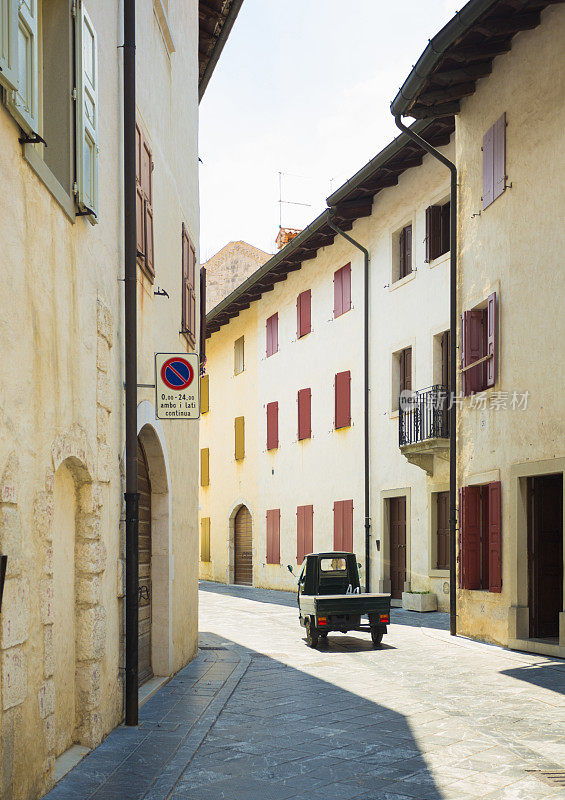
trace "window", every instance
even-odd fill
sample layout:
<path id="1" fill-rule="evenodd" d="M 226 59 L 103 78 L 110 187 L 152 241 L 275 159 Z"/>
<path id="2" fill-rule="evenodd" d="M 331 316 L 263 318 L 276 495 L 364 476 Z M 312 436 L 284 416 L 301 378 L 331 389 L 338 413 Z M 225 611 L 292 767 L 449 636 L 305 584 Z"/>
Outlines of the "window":
<path id="1" fill-rule="evenodd" d="M 305 556 L 313 552 L 313 506 L 311 505 L 297 507 L 297 564 L 301 564 Z"/>
<path id="2" fill-rule="evenodd" d="M 435 205 L 431 206 L 426 209 L 426 262 L 430 262 L 442 255 L 450 251 L 450 201 L 441 205 Z"/>
<path id="3" fill-rule="evenodd" d="M 311 290 L 306 290 L 298 295 L 297 300 L 297 339 L 311 332 Z"/>
<path id="4" fill-rule="evenodd" d="M 278 448 L 279 441 L 278 440 L 278 402 L 272 402 L 267 404 L 267 450 L 273 450 Z"/>
<path id="5" fill-rule="evenodd" d="M 413 271 L 412 264 L 412 226 L 411 224 L 404 227 L 395 233 L 393 237 L 393 274 L 392 278 L 393 282 L 401 279 L 405 277 Z"/>
<path id="6" fill-rule="evenodd" d="M 242 336 L 234 342 L 234 375 L 237 375 L 244 371 L 245 364 L 244 359 L 244 337 Z"/>
<path id="7" fill-rule="evenodd" d="M 201 472 L 201 479 L 200 483 L 201 487 L 209 486 L 210 482 L 209 475 L 209 448 L 204 448 L 200 450 Z"/>
<path id="8" fill-rule="evenodd" d="M 195 249 L 190 239 L 186 227 L 183 222 L 182 229 L 182 308 L 181 331 L 184 335 L 191 348 L 195 348 L 196 338 L 196 293 L 195 288 L 196 260 Z M 152 220 L 151 222 L 151 236 L 152 234 Z"/>
<path id="9" fill-rule="evenodd" d="M 494 482 L 488 484 L 462 487 L 460 491 L 460 511 L 459 558 L 460 586 L 464 589 L 487 590 L 491 592 L 500 592 L 502 584 L 501 553 L 501 482 Z"/>
<path id="10" fill-rule="evenodd" d="M 505 159 L 506 149 L 506 117 L 505 113 L 488 129 L 483 138 L 482 154 L 483 158 L 483 186 L 482 205 L 483 211 L 506 190 L 506 163 Z"/>
<path id="11" fill-rule="evenodd" d="M 245 456 L 245 429 L 244 416 L 235 417 L 234 425 L 235 437 L 235 460 L 238 461 L 243 460 Z"/>
<path id="12" fill-rule="evenodd" d="M 351 265 L 350 263 L 337 270 L 334 274 L 334 319 L 351 309 Z"/>
<path id="13" fill-rule="evenodd" d="M 201 562 L 210 562 L 210 517 L 201 518 L 201 529 L 200 552 L 200 558 Z"/>
<path id="14" fill-rule="evenodd" d="M 333 547 L 335 551 L 340 551 L 353 552 L 353 500 L 334 501 L 334 542 Z"/>
<path id="15" fill-rule="evenodd" d="M 464 312 L 462 319 L 462 363 L 461 368 L 463 375 L 463 395 L 467 396 L 494 386 L 496 381 L 498 364 L 497 360 L 497 298 L 496 293 L 492 293 L 487 299 L 485 307 L 477 307 L 472 310 Z M 474 367 L 475 362 L 480 362 Z"/>
<path id="16" fill-rule="evenodd" d="M 81 2 L 75 20 L 72 16 L 70 4 L 65 0 L 0 0 L 0 84 L 4 86 L 6 106 L 21 128 L 32 142 L 26 146 L 25 157 L 69 215 L 77 213 L 71 198 L 75 199 L 81 216 L 86 216 L 94 225 L 98 212 L 98 73 L 96 32 Z M 73 106 L 73 89 L 76 89 L 76 115 Z"/>
<path id="17" fill-rule="evenodd" d="M 311 438 L 311 388 L 306 388 L 298 391 L 297 399 L 298 411 L 298 440 L 303 440 Z"/>
<path id="18" fill-rule="evenodd" d="M 152 282 L 155 274 L 154 265 L 153 199 L 153 182 L 152 177 L 154 167 L 151 148 L 139 125 L 136 125 L 136 218 L 137 240 L 137 253 L 138 261 L 146 274 Z M 184 317 L 185 300 L 184 295 L 184 262 L 185 258 L 184 247 L 184 238 L 185 230 L 183 225 L 183 323 L 182 330 L 185 330 Z"/>
<path id="19" fill-rule="evenodd" d="M 280 509 L 274 509 L 266 511 L 266 531 L 267 535 L 266 550 L 266 560 L 267 564 L 280 564 Z"/>
<path id="20" fill-rule="evenodd" d="M 276 313 L 267 319 L 266 324 L 266 356 L 269 357 L 277 352 L 278 352 L 278 313 Z"/>
<path id="21" fill-rule="evenodd" d="M 335 418 L 334 420 L 336 429 L 347 427 L 351 425 L 351 407 L 350 388 L 351 380 L 350 371 L 345 371 L 335 375 L 334 387 L 335 401 Z"/>
<path id="22" fill-rule="evenodd" d="M 200 390 L 201 410 L 201 414 L 209 413 L 209 375 L 202 375 L 200 379 Z"/>
<path id="23" fill-rule="evenodd" d="M 434 550 L 435 560 L 434 568 L 440 570 L 448 570 L 450 561 L 449 548 L 450 535 L 449 520 L 450 506 L 449 491 L 435 493 L 434 497 L 435 505 L 434 512 L 435 510 L 435 546 Z"/>

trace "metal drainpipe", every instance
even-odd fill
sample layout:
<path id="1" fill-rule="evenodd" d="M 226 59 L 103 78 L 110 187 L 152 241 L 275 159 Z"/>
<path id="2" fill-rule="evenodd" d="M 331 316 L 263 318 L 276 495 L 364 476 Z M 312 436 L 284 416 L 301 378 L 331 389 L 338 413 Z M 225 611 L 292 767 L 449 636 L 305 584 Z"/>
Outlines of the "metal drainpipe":
<path id="1" fill-rule="evenodd" d="M 136 193 L 136 134 L 135 0 L 124 0 L 124 43 L 123 47 L 124 103 L 124 226 L 125 264 L 125 413 L 126 487 L 125 495 L 126 513 L 126 627 L 125 712 L 125 725 L 134 726 L 138 725 L 138 517 L 139 499 L 137 478 L 137 282 Z"/>
<path id="2" fill-rule="evenodd" d="M 450 634 L 454 636 L 457 632 L 456 587 L 456 535 L 457 513 L 456 495 L 457 487 L 456 464 L 456 422 L 457 418 L 455 401 L 457 388 L 456 374 L 457 364 L 456 352 L 457 336 L 457 169 L 455 164 L 448 159 L 420 136 L 402 123 L 400 116 L 395 116 L 395 125 L 451 171 L 450 205 L 450 384 L 449 389 L 451 405 L 449 409 L 450 444 L 449 456 L 450 472 L 449 476 L 450 508 Z"/>
<path id="3" fill-rule="evenodd" d="M 371 522 L 370 517 L 369 458 L 370 454 L 369 431 L 369 335 L 368 327 L 369 319 L 369 295 L 368 291 L 369 271 L 369 251 L 335 224 L 331 219 L 332 209 L 328 209 L 328 226 L 345 239 L 351 244 L 363 252 L 364 258 L 364 494 L 365 528 L 365 552 L 366 592 L 370 592 L 370 532 Z"/>

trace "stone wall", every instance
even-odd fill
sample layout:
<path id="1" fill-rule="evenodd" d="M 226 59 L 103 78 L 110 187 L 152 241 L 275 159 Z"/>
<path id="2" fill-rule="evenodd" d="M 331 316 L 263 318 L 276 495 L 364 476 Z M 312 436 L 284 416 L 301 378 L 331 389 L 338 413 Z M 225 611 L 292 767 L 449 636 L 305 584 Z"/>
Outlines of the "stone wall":
<path id="1" fill-rule="evenodd" d="M 243 241 L 231 242 L 225 246 L 203 265 L 207 270 L 206 307 L 207 313 L 235 289 L 248 277 L 267 261 L 271 255 Z"/>

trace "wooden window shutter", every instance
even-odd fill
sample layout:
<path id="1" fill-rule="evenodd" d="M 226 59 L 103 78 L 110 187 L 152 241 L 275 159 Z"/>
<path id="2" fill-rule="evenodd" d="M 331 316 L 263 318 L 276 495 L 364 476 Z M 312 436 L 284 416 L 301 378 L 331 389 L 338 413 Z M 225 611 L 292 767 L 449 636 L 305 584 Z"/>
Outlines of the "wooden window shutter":
<path id="1" fill-rule="evenodd" d="M 467 486 L 462 488 L 461 497 L 462 508 L 461 515 L 461 573 L 462 579 L 460 588 L 469 589 L 481 589 L 481 534 L 480 530 L 481 520 L 481 486 Z"/>
<path id="2" fill-rule="evenodd" d="M 311 290 L 306 290 L 298 295 L 297 302 L 297 337 L 299 338 L 311 332 Z"/>
<path id="3" fill-rule="evenodd" d="M 501 592 L 502 586 L 502 563 L 501 559 L 502 539 L 502 533 L 501 482 L 493 482 L 488 485 L 488 495 L 489 499 L 488 503 L 489 515 L 488 525 L 489 559 L 489 591 L 497 593 Z"/>
<path id="4" fill-rule="evenodd" d="M 245 456 L 245 427 L 244 416 L 235 417 L 234 423 L 235 441 L 235 460 L 238 461 L 243 460 Z"/>
<path id="5" fill-rule="evenodd" d="M 483 356 L 484 342 L 484 314 L 482 310 L 465 311 L 462 318 L 462 367 L 466 367 Z M 464 396 L 483 390 L 485 386 L 485 362 L 474 368 L 463 372 L 463 392 Z"/>
<path id="6" fill-rule="evenodd" d="M 201 266 L 200 271 L 200 331 L 199 362 L 202 368 L 206 359 L 206 268 Z"/>
<path id="7" fill-rule="evenodd" d="M 305 556 L 313 551 L 313 505 L 299 506 L 297 509 L 297 563 L 301 564 Z"/>
<path id="8" fill-rule="evenodd" d="M 267 450 L 278 449 L 278 401 L 267 403 Z"/>
<path id="9" fill-rule="evenodd" d="M 411 225 L 404 228 L 405 240 L 405 258 L 404 275 L 409 275 L 412 271 L 412 227 Z"/>
<path id="10" fill-rule="evenodd" d="M 304 506 L 299 506 L 297 509 L 297 563 L 299 564 L 303 561 L 305 552 L 304 541 Z"/>
<path id="11" fill-rule="evenodd" d="M 201 375 L 200 382 L 200 390 L 201 410 L 201 414 L 209 413 L 209 375 Z"/>
<path id="12" fill-rule="evenodd" d="M 351 308 L 351 264 L 347 264 L 342 269 L 342 313 L 348 312 Z"/>
<path id="13" fill-rule="evenodd" d="M 430 262 L 437 258 L 442 252 L 442 207 L 437 205 L 426 208 L 426 262 Z"/>
<path id="14" fill-rule="evenodd" d="M 335 379 L 335 429 L 351 426 L 351 393 L 350 391 L 351 379 L 350 371 L 347 371 L 336 374 Z"/>
<path id="15" fill-rule="evenodd" d="M 195 285 L 196 263 L 196 257 L 195 250 L 191 242 L 189 244 L 189 326 L 191 341 L 190 343 L 193 348 L 196 342 L 196 298 Z"/>
<path id="16" fill-rule="evenodd" d="M 493 356 L 486 362 L 486 387 L 494 387 L 497 375 L 497 299 L 496 291 L 488 297 L 487 305 L 486 324 L 486 351 L 485 355 L 489 355 Z"/>
<path id="17" fill-rule="evenodd" d="M 19 70 L 16 90 L 6 92 L 6 104 L 12 114 L 24 131 L 31 133 L 37 132 L 39 128 L 39 42 L 39 3 L 19 2 L 16 4 L 16 13 L 18 13 L 17 46 L 15 61 Z M 82 57 L 77 58 L 77 78 L 82 75 L 78 68 L 81 67 Z M 76 27 L 81 30 L 80 18 Z M 77 37 L 83 32 L 77 30 Z"/>
<path id="18" fill-rule="evenodd" d="M 407 391 L 412 391 L 412 349 L 407 347 L 404 351 L 404 389 Z"/>
<path id="19" fill-rule="evenodd" d="M 202 487 L 209 486 L 210 481 L 209 472 L 209 448 L 204 448 L 200 450 L 201 458 L 201 480 L 200 484 Z"/>
<path id="20" fill-rule="evenodd" d="M 497 199 L 504 191 L 506 186 L 506 115 L 505 113 L 493 124 L 493 201 Z"/>
<path id="21" fill-rule="evenodd" d="M 201 545 L 200 549 L 201 553 L 200 558 L 201 562 L 210 562 L 210 517 L 201 518 Z"/>
<path id="22" fill-rule="evenodd" d="M 403 278 L 406 274 L 405 269 L 406 262 L 405 251 L 405 229 L 402 229 L 399 236 L 399 279 Z"/>
<path id="23" fill-rule="evenodd" d="M 8 90 L 15 90 L 18 86 L 18 69 L 17 50 L 18 44 L 17 40 L 18 34 L 18 8 L 19 4 L 17 0 L 0 0 L 0 83 Z"/>
<path id="24" fill-rule="evenodd" d="M 298 391 L 297 399 L 298 411 L 298 440 L 302 440 L 311 438 L 311 388 L 306 388 Z"/>
<path id="25" fill-rule="evenodd" d="M 153 202 L 152 191 L 153 181 L 152 177 L 153 171 L 153 165 L 152 152 L 148 143 L 143 137 L 141 151 L 141 177 L 140 184 L 144 199 L 144 243 L 145 265 L 146 270 L 150 278 L 154 278 L 154 244 L 153 221 Z"/>
<path id="26" fill-rule="evenodd" d="M 342 274 L 341 270 L 337 270 L 334 274 L 334 318 L 336 318 L 343 313 L 342 285 Z"/>
<path id="27" fill-rule="evenodd" d="M 141 185 L 141 157 L 143 137 L 140 127 L 136 123 L 136 228 L 137 258 L 145 258 L 145 239 L 144 216 L 144 197 Z"/>
<path id="28" fill-rule="evenodd" d="M 266 562 L 269 564 L 280 564 L 280 509 L 273 509 L 266 512 L 267 544 Z"/>
<path id="29" fill-rule="evenodd" d="M 447 253 L 450 249 L 450 211 L 451 205 L 449 201 L 441 207 L 441 245 L 440 254 Z"/>
<path id="30" fill-rule="evenodd" d="M 443 332 L 441 339 L 441 384 L 448 392 L 450 389 L 450 330 Z"/>
<path id="31" fill-rule="evenodd" d="M 343 506 L 342 501 L 334 501 L 334 528 L 333 547 L 334 551 L 341 551 L 343 548 Z"/>
<path id="32" fill-rule="evenodd" d="M 483 182 L 482 209 L 484 210 L 493 202 L 494 196 L 494 125 L 483 135 L 482 158 L 483 156 Z"/>
<path id="33" fill-rule="evenodd" d="M 267 319 L 266 324 L 266 356 L 269 357 L 278 351 L 278 313 L 276 313 Z"/>
<path id="34" fill-rule="evenodd" d="M 313 552 L 313 505 L 304 506 L 304 548 L 305 546 L 304 556 Z"/>
<path id="35" fill-rule="evenodd" d="M 76 39 L 75 49 L 77 74 L 75 79 L 77 92 L 76 109 L 76 141 L 77 203 L 81 210 L 91 212 L 86 217 L 92 224 L 96 224 L 99 211 L 98 184 L 99 137 L 98 72 L 97 47 L 97 34 L 84 7 L 84 3 L 80 3 L 75 29 Z"/>

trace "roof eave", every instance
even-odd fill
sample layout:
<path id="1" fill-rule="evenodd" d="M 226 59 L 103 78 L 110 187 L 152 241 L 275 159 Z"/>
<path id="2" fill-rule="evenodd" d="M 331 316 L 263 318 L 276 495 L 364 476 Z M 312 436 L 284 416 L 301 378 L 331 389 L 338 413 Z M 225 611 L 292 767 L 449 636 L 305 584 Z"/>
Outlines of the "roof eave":
<path id="1" fill-rule="evenodd" d="M 243 3 L 243 0 L 234 0 L 231 6 L 226 19 L 215 44 L 203 74 L 199 82 L 199 102 L 201 101 L 215 68 Z"/>

